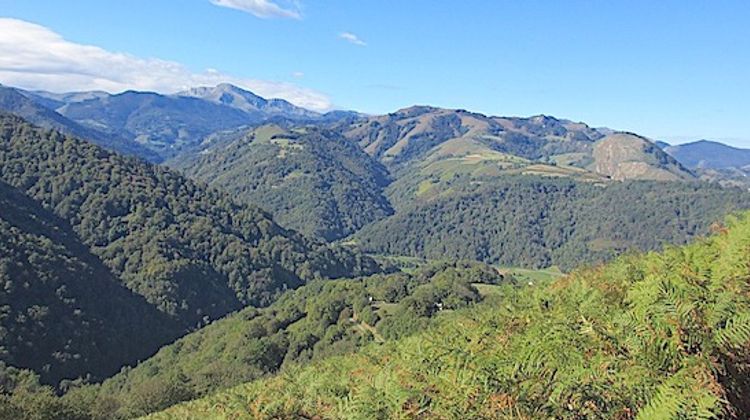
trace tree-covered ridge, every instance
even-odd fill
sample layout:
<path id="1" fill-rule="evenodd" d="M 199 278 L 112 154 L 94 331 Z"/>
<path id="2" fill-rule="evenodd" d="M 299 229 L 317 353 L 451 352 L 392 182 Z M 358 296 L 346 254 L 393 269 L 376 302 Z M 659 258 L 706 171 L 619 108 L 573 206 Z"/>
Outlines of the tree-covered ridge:
<path id="1" fill-rule="evenodd" d="M 576 181 L 572 179 L 556 179 L 527 176 L 503 177 L 461 176 L 441 180 L 429 191 L 411 203 L 404 199 L 394 199 L 399 209 L 395 215 L 365 227 L 353 237 L 362 249 L 374 253 L 434 258 L 479 260 L 494 264 L 533 267 L 558 265 L 567 270 L 582 264 L 608 259 L 628 249 L 656 250 L 666 243 L 683 244 L 695 237 L 707 233 L 710 225 L 732 212 L 750 208 L 750 194 L 738 189 L 725 189 L 701 183 L 619 182 L 602 185 Z M 390 196 L 396 198 L 415 194 L 415 188 L 391 189 Z"/>
<path id="2" fill-rule="evenodd" d="M 331 131 L 310 127 L 289 130 L 270 125 L 251 130 L 244 130 L 212 142 L 201 153 L 187 156 L 174 162 L 175 167 L 182 169 L 185 173 L 228 191 L 234 196 L 250 203 L 256 204 L 271 212 L 278 223 L 306 234 L 330 241 L 350 235 L 365 225 L 391 214 L 392 210 L 388 201 L 382 194 L 382 189 L 388 182 L 388 174 L 384 167 L 342 136 Z"/>
<path id="3" fill-rule="evenodd" d="M 30 369 L 38 373 L 43 383 L 57 385 L 61 380 L 85 377 L 94 380 L 101 380 L 117 372 L 124 364 L 132 364 L 153 354 L 159 347 L 175 338 L 180 332 L 179 326 L 140 297 L 124 287 L 110 272 L 80 241 L 68 224 L 10 186 L 0 181 L 0 317 L 0 361 L 9 365 Z"/>
<path id="4" fill-rule="evenodd" d="M 750 214 L 730 220 L 727 229 L 717 229 L 717 234 L 692 245 L 639 256 L 627 256 L 605 266 L 575 273 L 540 288 L 507 289 L 496 301 L 443 318 L 439 324 L 424 333 L 378 347 L 371 346 L 356 354 L 331 358 L 303 368 L 289 369 L 277 377 L 251 383 L 153 415 L 153 419 L 228 418 L 583 418 L 655 419 L 745 417 L 750 413 L 750 284 Z"/>
<path id="5" fill-rule="evenodd" d="M 137 160 L 112 154 L 98 147 L 58 133 L 35 128 L 15 117 L 1 116 L 0 121 L 0 179 L 20 189 L 70 224 L 81 239 L 127 286 L 166 313 L 175 316 L 184 326 L 193 326 L 208 319 L 214 319 L 248 304 L 266 305 L 284 290 L 297 287 L 314 278 L 347 276 L 374 272 L 377 268 L 372 260 L 345 248 L 332 249 L 309 241 L 294 232 L 278 227 L 268 214 L 252 206 L 238 204 L 225 194 L 192 182 L 173 171 Z"/>

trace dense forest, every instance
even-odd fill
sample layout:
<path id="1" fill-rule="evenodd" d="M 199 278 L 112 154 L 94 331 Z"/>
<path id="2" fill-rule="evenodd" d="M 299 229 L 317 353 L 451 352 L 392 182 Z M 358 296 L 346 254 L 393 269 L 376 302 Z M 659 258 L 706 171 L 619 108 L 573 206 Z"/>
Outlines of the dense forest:
<path id="1" fill-rule="evenodd" d="M 750 257 L 750 215 L 745 215 L 716 230 L 716 235 L 681 248 L 670 248 L 661 253 L 625 256 L 605 266 L 577 272 L 545 286 L 499 289 L 495 298 L 477 306 L 448 315 L 422 333 L 379 346 L 371 345 L 356 354 L 329 358 L 305 367 L 288 369 L 278 376 L 250 383 L 153 415 L 154 419 L 247 418 L 636 418 L 641 419 L 745 417 L 750 409 L 747 398 L 750 387 L 750 289 L 747 282 Z"/>
<path id="2" fill-rule="evenodd" d="M 482 180 L 455 178 L 450 181 L 450 191 L 428 201 L 417 201 L 401 209 L 393 216 L 365 227 L 354 238 L 363 250 L 376 253 L 434 258 L 450 258 L 479 260 L 494 264 L 539 267 L 557 265 L 567 270 L 582 264 L 608 259 L 628 249 L 655 250 L 668 243 L 684 244 L 691 238 L 707 233 L 710 226 L 731 212 L 750 208 L 750 194 L 738 189 L 727 189 L 702 183 L 655 182 L 637 181 L 609 183 L 605 186 L 568 179 L 559 179 L 528 176 L 516 176 Z"/>
<path id="3" fill-rule="evenodd" d="M 370 223 L 392 214 L 392 209 L 382 190 L 389 183 L 389 176 L 384 167 L 351 142 L 334 132 L 311 127 L 289 130 L 274 126 L 264 126 L 253 130 L 242 130 L 214 141 L 214 137 L 207 139 L 208 147 L 197 154 L 188 154 L 171 164 L 188 174 L 230 192 L 233 196 L 251 203 L 258 203 L 273 214 L 277 223 L 308 235 L 330 241 L 350 235 Z"/>
<path id="4" fill-rule="evenodd" d="M 238 204 L 225 194 L 191 181 L 173 171 L 134 159 L 115 155 L 98 147 L 53 131 L 37 129 L 15 117 L 3 116 L 0 120 L 0 179 L 17 188 L 68 223 L 84 243 L 125 285 L 162 311 L 172 316 L 185 327 L 193 327 L 249 304 L 264 305 L 271 303 L 283 290 L 295 288 L 312 279 L 373 273 L 379 269 L 373 260 L 346 248 L 331 248 L 279 227 L 268 214 L 254 206 Z"/>
<path id="5" fill-rule="evenodd" d="M 143 299 L 126 288 L 111 273 L 81 242 L 68 224 L 10 186 L 0 181 L 0 290 L 0 360 L 8 364 L 28 368 L 40 373 L 42 382 L 56 384 L 62 380 L 83 377 L 89 380 L 101 380 L 115 373 L 125 364 L 132 364 L 151 355 L 161 346 L 175 338 L 180 331 L 178 325 Z"/>

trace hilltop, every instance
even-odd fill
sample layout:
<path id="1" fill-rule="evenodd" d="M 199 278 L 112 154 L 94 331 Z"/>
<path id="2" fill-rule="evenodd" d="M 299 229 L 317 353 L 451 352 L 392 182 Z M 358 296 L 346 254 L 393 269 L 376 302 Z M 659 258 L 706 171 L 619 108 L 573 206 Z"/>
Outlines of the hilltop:
<path id="1" fill-rule="evenodd" d="M 308 235 L 330 241 L 349 236 L 368 224 L 392 214 L 392 207 L 383 194 L 383 189 L 390 181 L 387 170 L 378 162 L 336 132 L 315 127 L 285 129 L 276 125 L 267 125 L 255 128 L 224 134 L 220 139 L 208 138 L 202 151 L 168 163 L 189 175 L 229 192 L 234 196 L 250 203 L 260 203 L 283 225 Z"/>

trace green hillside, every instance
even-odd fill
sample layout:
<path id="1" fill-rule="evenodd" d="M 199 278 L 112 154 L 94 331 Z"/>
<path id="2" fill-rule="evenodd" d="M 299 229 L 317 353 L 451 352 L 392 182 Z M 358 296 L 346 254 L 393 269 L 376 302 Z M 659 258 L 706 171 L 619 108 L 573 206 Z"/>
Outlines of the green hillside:
<path id="1" fill-rule="evenodd" d="M 625 256 L 606 266 L 574 273 L 541 288 L 507 289 L 495 299 L 472 309 L 455 312 L 421 334 L 379 346 L 371 346 L 356 354 L 331 358 L 182 405 L 148 417 L 153 419 L 332 418 L 636 418 L 640 419 L 746 417 L 750 411 L 746 397 L 750 391 L 750 288 L 746 280 L 750 274 L 750 215 L 730 220 L 727 228 L 717 229 L 716 235 L 691 245 L 640 256 Z"/>
<path id="2" fill-rule="evenodd" d="M 608 259 L 626 250 L 656 250 L 666 243 L 683 244 L 692 238 L 707 233 L 709 226 L 731 212 L 750 208 L 750 194 L 738 189 L 726 189 L 701 183 L 655 182 L 636 181 L 599 184 L 577 181 L 572 178 L 556 178 L 532 176 L 483 177 L 460 175 L 431 182 L 429 188 L 414 188 L 397 181 L 389 192 L 398 209 L 395 215 L 367 226 L 354 236 L 354 241 L 365 251 L 381 254 L 400 255 L 438 259 L 472 259 L 494 264 L 533 267 L 559 266 L 567 270 L 582 264 Z"/>
<path id="3" fill-rule="evenodd" d="M 311 127 L 288 130 L 270 124 L 253 130 L 243 130 L 217 139 L 209 138 L 207 147 L 200 154 L 192 154 L 177 160 L 173 165 L 189 175 L 229 192 L 235 197 L 268 210 L 281 225 L 311 236 L 331 241 L 350 235 L 367 224 L 392 214 L 392 209 L 381 191 L 388 182 L 388 174 L 384 167 L 353 144 L 334 132 Z"/>
<path id="4" fill-rule="evenodd" d="M 207 397 L 155 416 L 201 418 L 209 414 L 227 417 L 412 418 L 691 417 L 745 411 L 748 331 L 742 325 L 748 312 L 740 261 L 726 259 L 744 250 L 741 235 L 750 230 L 750 220 L 734 221 L 728 233 L 717 222 L 730 213 L 750 209 L 750 192 L 703 183 L 648 139 L 548 117 L 504 118 L 430 107 L 413 107 L 385 116 L 359 116 L 303 126 L 293 122 L 227 129 L 220 122 L 181 134 L 161 130 L 203 109 L 202 99 L 181 97 L 197 107 L 179 108 L 176 97 L 130 93 L 68 103 L 100 115 L 112 134 L 132 126 L 167 137 L 143 140 L 164 156 L 188 150 L 168 163 L 183 172 L 117 155 L 62 133 L 37 128 L 14 116 L 0 115 L 0 202 L 8 209 L 0 217 L 0 396 L 0 418 L 124 419 L 153 413 L 180 402 Z M 640 257 L 626 256 L 609 265 L 564 276 L 559 272 L 604 261 L 632 250 L 651 251 L 701 238 L 712 230 L 721 234 L 695 245 Z M 176 113 L 173 121 L 160 121 L 161 107 Z M 254 97 L 244 95 L 233 112 L 250 105 Z M 222 108 L 221 95 L 205 103 Z"/>
<path id="5" fill-rule="evenodd" d="M 282 291 L 295 288 L 315 278 L 348 276 L 371 273 L 379 269 L 374 261 L 346 248 L 332 248 L 307 240 L 296 233 L 279 227 L 268 214 L 253 206 L 239 204 L 225 194 L 190 181 L 173 171 L 137 160 L 112 154 L 100 148 L 56 132 L 34 128 L 16 117 L 2 116 L 0 120 L 0 179 L 24 192 L 69 224 L 87 247 L 129 288 L 162 311 L 172 316 L 185 327 L 193 327 L 222 316 L 247 304 L 264 305 L 271 303 Z"/>
<path id="6" fill-rule="evenodd" d="M 83 377 L 101 380 L 115 373 L 125 364 L 132 364 L 153 354 L 159 347 L 175 338 L 181 331 L 173 321 L 126 288 L 110 272 L 80 241 L 69 225 L 15 189 L 0 181 L 0 317 L 0 361 L 6 364 L 34 370 L 40 374 L 42 382 L 57 385 L 61 380 Z"/>

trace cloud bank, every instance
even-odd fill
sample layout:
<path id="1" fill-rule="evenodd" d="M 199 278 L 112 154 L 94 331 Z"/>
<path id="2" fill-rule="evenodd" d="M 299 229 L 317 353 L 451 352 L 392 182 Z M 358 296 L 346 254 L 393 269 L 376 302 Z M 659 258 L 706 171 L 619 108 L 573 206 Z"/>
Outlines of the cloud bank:
<path id="1" fill-rule="evenodd" d="M 144 90 L 165 93 L 174 93 L 191 87 L 213 85 L 224 82 L 231 83 L 247 89 L 267 98 L 283 98 L 296 105 L 318 111 L 331 109 L 330 99 L 322 93 L 288 83 L 244 78 L 227 75 L 213 69 L 197 73 L 176 62 L 151 58 L 142 58 L 127 54 L 108 51 L 99 47 L 70 42 L 46 27 L 18 19 L 0 18 L 0 83 L 27 89 L 36 89 L 57 92 L 91 90 L 102 90 L 110 92 L 120 92 L 126 90 Z"/>
<path id="2" fill-rule="evenodd" d="M 218 6 L 230 8 L 243 11 L 251 14 L 257 17 L 266 19 L 269 18 L 280 18 L 301 19 L 301 14 L 298 7 L 286 8 L 280 6 L 272 1 L 264 0 L 210 0 L 211 3 Z"/>

